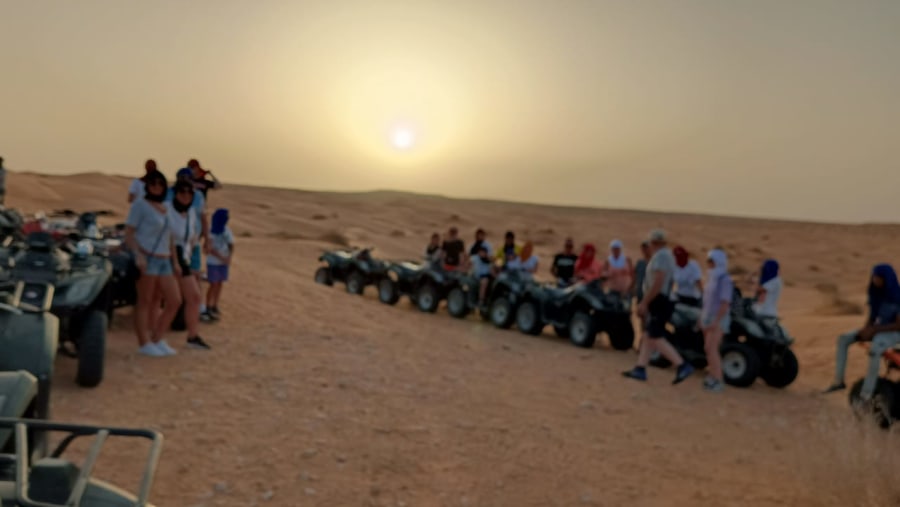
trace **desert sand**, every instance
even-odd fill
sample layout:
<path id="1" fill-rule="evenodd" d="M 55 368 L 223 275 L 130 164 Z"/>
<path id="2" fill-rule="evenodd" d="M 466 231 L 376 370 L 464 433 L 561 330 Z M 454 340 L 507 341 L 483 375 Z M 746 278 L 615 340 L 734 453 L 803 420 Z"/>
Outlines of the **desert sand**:
<path id="1" fill-rule="evenodd" d="M 818 395 L 831 379 L 836 335 L 861 324 L 867 274 L 874 262 L 898 262 L 900 225 L 835 225 L 458 200 L 398 193 L 337 194 L 230 186 L 212 194 L 211 205 L 229 207 L 238 244 L 233 273 L 223 295 L 223 321 L 201 328 L 213 351 L 185 350 L 183 333 L 168 337 L 180 354 L 170 358 L 137 357 L 129 310 L 118 313 L 109 339 L 106 376 L 100 387 L 85 390 L 74 385 L 74 361 L 58 357 L 52 414 L 56 420 L 157 428 L 165 434 L 165 445 L 151 500 L 162 506 L 479 506 L 900 505 L 900 446 L 895 437 L 858 422 L 849 409 L 845 393 Z M 760 383 L 748 389 L 729 388 L 719 395 L 703 392 L 699 374 L 678 386 L 670 385 L 673 372 L 651 369 L 647 385 L 622 378 L 619 373 L 633 364 L 635 352 L 614 352 L 601 341 L 591 350 L 578 349 L 548 332 L 537 338 L 495 329 L 473 317 L 464 321 L 452 319 L 443 308 L 435 315 L 421 314 L 404 300 L 393 308 L 379 303 L 371 287 L 362 298 L 312 282 L 319 252 L 346 244 L 376 246 L 378 257 L 417 258 L 429 234 L 457 224 L 468 244 L 477 226 L 485 226 L 495 247 L 507 228 L 535 242 L 546 275 L 552 255 L 567 235 L 605 247 L 615 236 L 625 241 L 631 256 L 649 229 L 661 226 L 696 255 L 716 245 L 728 249 L 732 265 L 753 271 L 766 256 L 778 257 L 787 284 L 781 307 L 785 326 L 795 338 L 801 376 L 784 391 Z M 124 221 L 128 178 L 92 174 L 63 177 L 11 173 L 7 204 L 29 212 L 59 208 L 114 210 Z M 105 451 L 97 473 L 124 486 L 135 487 L 143 449 L 122 443 Z M 856 347 L 852 352 L 847 383 L 862 375 L 866 356 Z"/>

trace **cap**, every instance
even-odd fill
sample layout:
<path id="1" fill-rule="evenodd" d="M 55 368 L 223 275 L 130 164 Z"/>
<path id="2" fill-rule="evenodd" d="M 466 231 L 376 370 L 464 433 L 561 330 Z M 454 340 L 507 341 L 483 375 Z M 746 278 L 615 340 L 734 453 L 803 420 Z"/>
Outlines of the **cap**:
<path id="1" fill-rule="evenodd" d="M 660 229 L 655 229 L 650 232 L 648 236 L 647 241 L 652 243 L 655 242 L 666 242 L 666 234 L 664 230 Z"/>
<path id="2" fill-rule="evenodd" d="M 623 244 L 620 240 L 616 239 L 610 243 L 610 249 L 612 249 L 616 248 L 621 249 L 623 248 Z"/>

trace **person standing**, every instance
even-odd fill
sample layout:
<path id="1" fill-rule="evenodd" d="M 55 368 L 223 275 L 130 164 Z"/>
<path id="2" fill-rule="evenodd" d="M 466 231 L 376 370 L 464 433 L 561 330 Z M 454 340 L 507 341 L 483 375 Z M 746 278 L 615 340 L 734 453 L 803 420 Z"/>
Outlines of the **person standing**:
<path id="1" fill-rule="evenodd" d="M 136 200 L 144 197 L 145 193 L 145 180 L 148 175 L 158 170 L 156 162 L 152 159 L 145 160 L 145 173 L 142 177 L 133 179 L 129 188 L 128 202 L 132 203 Z"/>
<path id="2" fill-rule="evenodd" d="M 665 232 L 661 230 L 653 230 L 647 238 L 652 256 L 648 264 L 643 284 L 644 296 L 637 309 L 638 316 L 644 320 L 644 330 L 640 346 L 638 360 L 634 368 L 621 373 L 626 377 L 642 381 L 647 381 L 646 369 L 652 352 L 657 351 L 676 366 L 676 375 L 673 384 L 680 383 L 693 373 L 694 369 L 665 338 L 667 324 L 672 314 L 674 305 L 670 298 L 672 290 L 674 273 L 676 266 L 673 252 L 668 248 Z"/>
<path id="3" fill-rule="evenodd" d="M 187 164 L 187 168 L 191 170 L 191 175 L 194 187 L 202 193 L 205 200 L 207 197 L 208 189 L 221 189 L 223 184 L 215 177 L 211 170 L 207 169 L 202 169 L 198 160 L 196 159 L 190 159 Z M 208 175 L 211 179 L 207 179 Z"/>
<path id="4" fill-rule="evenodd" d="M 220 208 L 215 211 L 212 218 L 209 252 L 207 259 L 207 270 L 209 286 L 207 294 L 207 310 L 204 314 L 204 320 L 219 320 L 221 316 L 219 304 L 224 283 L 228 281 L 230 268 L 235 250 L 233 233 L 227 225 L 229 218 L 229 213 L 227 209 Z"/>
<path id="5" fill-rule="evenodd" d="M 778 318 L 778 306 L 783 284 L 781 277 L 779 275 L 779 265 L 777 261 L 773 259 L 768 259 L 763 264 L 760 275 L 756 292 L 756 300 L 753 306 L 754 312 L 761 317 L 768 318 Z"/>
<path id="6" fill-rule="evenodd" d="M 641 243 L 641 250 L 642 256 L 635 265 L 635 275 L 633 281 L 632 291 L 635 295 L 638 303 L 642 300 L 643 294 L 643 283 L 645 276 L 647 265 L 650 258 L 649 243 L 645 241 Z"/>
<path id="7" fill-rule="evenodd" d="M 724 382 L 721 363 L 720 349 L 723 336 L 730 331 L 730 311 L 734 288 L 733 282 L 727 270 L 727 256 L 725 252 L 719 249 L 712 249 L 708 255 L 708 275 L 703 296 L 703 300 L 699 324 L 704 336 L 705 351 L 708 364 L 708 374 L 703 383 L 704 390 L 715 392 L 721 392 L 724 387 Z"/>
<path id="8" fill-rule="evenodd" d="M 558 287 L 562 288 L 570 286 L 574 283 L 575 271 L 575 265 L 578 257 L 574 252 L 574 242 L 572 238 L 565 238 L 564 247 L 563 251 L 555 255 L 551 268 L 551 272 L 556 280 Z"/>

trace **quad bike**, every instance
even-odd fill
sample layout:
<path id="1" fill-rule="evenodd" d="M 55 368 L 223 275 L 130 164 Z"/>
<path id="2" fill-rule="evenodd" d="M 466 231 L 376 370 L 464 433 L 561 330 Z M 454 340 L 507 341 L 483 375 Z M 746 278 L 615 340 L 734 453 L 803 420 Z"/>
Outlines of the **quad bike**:
<path id="1" fill-rule="evenodd" d="M 518 307 L 524 299 L 530 288 L 537 285 L 529 274 L 518 271 L 503 271 L 497 276 L 489 290 L 486 304 L 489 309 L 489 320 L 497 327 L 503 329 L 510 329 L 515 321 Z"/>
<path id="2" fill-rule="evenodd" d="M 26 371 L 0 372 L 0 412 L 0 504 L 4 507 L 133 507 L 137 506 L 152 507 L 148 500 L 162 444 L 162 435 L 155 431 L 140 429 L 128 429 L 68 424 L 28 418 L 28 409 L 40 395 L 37 379 Z M 136 496 L 92 476 L 102 446 L 110 436 L 119 437 L 144 438 L 151 442 L 139 492 Z M 80 467 L 62 455 L 76 438 L 94 436 L 83 463 Z M 67 434 L 51 452 L 48 447 L 35 447 L 35 436 L 60 433 Z"/>
<path id="3" fill-rule="evenodd" d="M 456 277 L 455 283 L 450 288 L 446 295 L 448 313 L 455 318 L 465 318 L 473 311 L 478 311 L 483 320 L 490 320 L 489 306 L 485 305 L 479 305 L 480 278 L 469 274 Z M 495 280 L 491 277 L 486 294 L 490 294 L 492 288 Z"/>
<path id="4" fill-rule="evenodd" d="M 50 418 L 50 391 L 54 369 L 54 360 L 58 345 L 58 318 L 49 312 L 50 302 L 47 298 L 40 307 L 22 301 L 22 294 L 29 291 L 41 291 L 47 294 L 52 293 L 52 286 L 27 285 L 23 282 L 0 285 L 0 372 L 25 371 L 34 381 L 36 394 L 20 399 L 8 394 L 4 395 L 0 387 L 0 417 L 24 417 L 46 419 Z M 46 449 L 46 434 L 33 434 L 31 444 L 39 450 Z M 4 453 L 3 442 L 8 433 L 0 429 L 0 453 Z M 9 407 L 18 407 L 13 414 L 8 412 Z M 7 379 L 9 385 L 20 382 Z"/>
<path id="5" fill-rule="evenodd" d="M 769 386 L 780 388 L 790 385 L 798 376 L 799 362 L 790 347 L 794 340 L 786 332 L 777 319 L 757 316 L 752 308 L 753 298 L 742 298 L 740 291 L 736 287 L 731 310 L 731 330 L 724 338 L 720 350 L 722 358 L 722 369 L 725 382 L 736 387 L 750 387 L 760 376 Z M 703 334 L 697 327 L 701 309 L 677 303 L 671 321 L 674 331 L 668 333 L 666 337 L 685 359 L 699 370 L 707 366 Z M 658 367 L 667 367 L 670 363 L 662 357 L 652 360 L 651 364 Z"/>
<path id="6" fill-rule="evenodd" d="M 612 347 L 617 350 L 627 350 L 632 349 L 635 335 L 631 317 L 631 306 L 630 297 L 611 291 L 604 291 L 601 279 L 592 282 L 561 289 L 548 285 L 531 285 L 522 296 L 515 315 L 516 325 L 523 334 L 540 335 L 546 325 L 552 325 L 557 335 L 561 337 L 568 337 L 575 346 L 590 348 L 594 345 L 598 332 L 607 332 Z"/>
<path id="7" fill-rule="evenodd" d="M 870 403 L 865 403 L 860 396 L 864 379 L 857 380 L 851 387 L 848 398 L 851 406 L 856 409 L 857 416 L 867 412 L 882 429 L 889 429 L 895 420 L 900 419 L 900 375 L 896 375 L 900 370 L 900 348 L 895 348 L 885 352 L 882 356 L 886 366 L 886 373 L 877 379 L 874 394 Z"/>
<path id="8" fill-rule="evenodd" d="M 407 296 L 413 304 L 416 304 L 416 294 L 421 273 L 428 267 L 424 264 L 413 261 L 401 261 L 399 262 L 388 262 L 385 274 L 377 283 L 379 300 L 383 303 L 390 305 L 395 305 L 402 296 Z"/>
<path id="9" fill-rule="evenodd" d="M 317 283 L 330 286 L 336 281 L 344 283 L 348 293 L 360 295 L 364 293 L 365 286 L 374 285 L 385 276 L 387 268 L 387 263 L 373 258 L 371 254 L 372 248 L 364 248 L 362 249 L 325 251 L 318 260 L 326 264 L 316 270 L 314 279 Z"/>
<path id="10" fill-rule="evenodd" d="M 110 262 L 102 256 L 94 254 L 86 244 L 79 245 L 74 254 L 70 254 L 57 247 L 50 233 L 41 231 L 28 234 L 23 245 L 14 245 L 9 249 L 0 252 L 0 265 L 4 256 L 14 264 L 7 278 L 7 283 L 23 282 L 24 289 L 20 296 L 20 302 L 34 308 L 44 308 L 50 301 L 50 312 L 59 318 L 60 353 L 78 358 L 76 382 L 83 387 L 93 387 L 102 382 L 110 302 L 108 282 L 112 271 Z M 65 345 L 70 343 L 72 350 Z"/>
<path id="11" fill-rule="evenodd" d="M 462 271 L 448 270 L 437 264 L 425 265 L 418 272 L 407 273 L 404 282 L 411 289 L 410 296 L 420 311 L 430 313 L 434 313 L 438 308 L 441 302 L 446 299 L 451 289 L 459 285 L 459 280 L 467 275 Z"/>

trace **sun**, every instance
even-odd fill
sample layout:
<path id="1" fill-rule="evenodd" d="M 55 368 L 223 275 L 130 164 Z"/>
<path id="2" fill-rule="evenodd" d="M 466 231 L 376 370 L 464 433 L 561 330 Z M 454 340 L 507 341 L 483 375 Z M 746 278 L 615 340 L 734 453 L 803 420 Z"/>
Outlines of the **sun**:
<path id="1" fill-rule="evenodd" d="M 415 145 L 416 139 L 415 133 L 411 129 L 403 127 L 395 128 L 391 133 L 391 143 L 396 149 L 403 150 L 407 150 L 411 148 Z"/>

